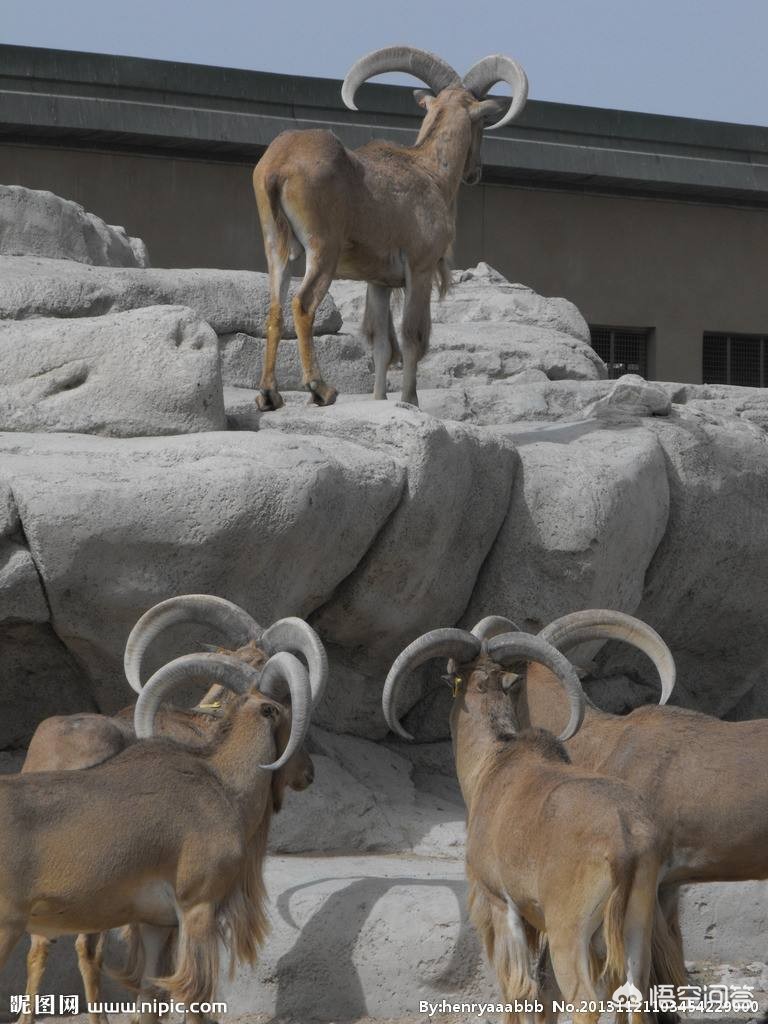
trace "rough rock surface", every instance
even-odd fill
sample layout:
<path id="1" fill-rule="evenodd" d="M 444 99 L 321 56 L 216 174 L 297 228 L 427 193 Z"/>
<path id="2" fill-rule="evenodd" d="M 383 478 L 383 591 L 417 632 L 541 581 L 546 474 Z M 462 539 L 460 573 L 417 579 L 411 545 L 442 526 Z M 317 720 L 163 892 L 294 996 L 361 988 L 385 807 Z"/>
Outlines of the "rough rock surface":
<path id="1" fill-rule="evenodd" d="M 0 257 L 0 319 L 24 319 L 32 317 L 83 317 L 159 305 L 188 306 L 218 334 L 244 333 L 264 338 L 269 304 L 268 276 L 264 273 L 207 269 L 150 269 L 91 267 L 74 262 L 33 257 Z M 315 333 L 320 334 L 335 333 L 341 325 L 341 318 L 330 297 L 326 297 L 319 307 L 315 322 Z M 285 311 L 285 337 L 295 337 L 289 302 Z"/>
<path id="2" fill-rule="evenodd" d="M 308 745 L 315 769 L 315 782 L 307 790 L 288 800 L 272 825 L 269 848 L 273 853 L 347 853 L 351 851 L 393 853 L 408 850 L 421 856 L 458 857 L 463 856 L 464 836 L 464 807 L 452 765 L 417 769 L 405 749 L 394 749 L 351 736 L 345 736 L 313 727 Z"/>
<path id="3" fill-rule="evenodd" d="M 335 728 L 383 732 L 376 688 L 398 645 L 435 619 L 456 619 L 469 597 L 477 574 L 504 516 L 516 457 L 505 442 L 463 425 L 444 423 L 393 403 L 364 403 L 295 415 L 288 409 L 271 417 L 268 430 L 121 441 L 74 435 L 0 434 L 0 478 L 11 487 L 28 547 L 42 579 L 55 630 L 84 667 L 102 703 L 111 707 L 125 699 L 120 657 L 128 631 L 145 607 L 172 594 L 188 592 L 222 593 L 241 604 L 265 624 L 285 614 L 313 615 L 326 640 L 342 648 L 357 665 L 357 647 L 377 648 L 379 658 L 367 661 L 372 700 L 362 716 L 352 697 L 327 712 Z M 438 484 L 445 476 L 458 480 L 460 498 L 446 514 Z M 443 552 L 453 549 L 462 552 L 446 572 Z"/>
<path id="4" fill-rule="evenodd" d="M 129 237 L 123 227 L 107 225 L 101 218 L 84 210 L 81 205 L 46 191 L 31 190 L 20 186 L 0 185 L 0 254 L 9 256 L 30 255 L 72 260 L 91 265 L 121 267 L 149 267 L 149 257 L 142 239 Z"/>
<path id="5" fill-rule="evenodd" d="M 510 282 L 488 264 L 481 262 L 476 267 L 452 272 L 452 288 L 443 299 L 432 303 L 432 323 L 510 322 L 547 328 L 590 343 L 589 327 L 575 305 L 564 298 L 545 298 L 524 285 Z M 331 287 L 332 294 L 345 321 L 362 322 L 365 302 L 365 285 L 350 281 L 334 281 Z"/>
<path id="6" fill-rule="evenodd" d="M 0 679 L 0 748 L 15 748 L 26 744 L 38 723 L 47 717 L 57 714 L 69 714 L 85 710 L 97 710 L 87 677 L 77 664 L 68 648 L 56 634 L 49 623 L 15 621 L 15 615 L 0 623 L 0 649 L 2 653 L 2 675 Z"/>
<path id="7" fill-rule="evenodd" d="M 373 361 L 367 345 L 359 336 L 344 333 L 316 336 L 314 343 L 318 361 L 325 378 L 345 396 L 358 396 L 372 393 L 374 384 Z M 264 339 L 238 333 L 219 337 L 223 385 L 247 389 L 258 388 L 266 343 Z M 297 343 L 285 339 L 278 349 L 276 373 L 281 392 L 302 389 L 302 372 Z"/>
<path id="8" fill-rule="evenodd" d="M 565 378 L 591 380 L 605 377 L 605 367 L 589 343 L 589 329 L 574 305 L 563 298 L 543 298 L 523 285 L 511 283 L 485 263 L 454 274 L 454 286 L 443 300 L 432 302 L 433 327 L 429 352 L 420 363 L 418 375 L 419 389 L 480 385 L 511 378 L 527 370 L 540 370 L 546 379 L 557 380 Z M 365 286 L 357 282 L 333 282 L 331 293 L 343 317 L 346 330 L 359 333 L 365 298 Z M 401 373 L 393 367 L 388 374 L 388 390 L 398 392 L 401 386 Z M 393 300 L 393 310 L 398 321 L 397 301 Z M 325 376 L 336 383 L 330 370 Z"/>
<path id="9" fill-rule="evenodd" d="M 96 433 L 116 437 L 147 436 L 219 430 L 226 427 L 216 334 L 189 309 L 174 307 L 151 307 L 123 313 L 64 321 L 49 318 L 20 321 L 0 321 L 0 430 Z"/>
<path id="10" fill-rule="evenodd" d="M 309 738 L 317 782 L 304 794 L 290 794 L 271 835 L 268 865 L 276 926 L 259 965 L 222 990 L 233 1013 L 273 1013 L 275 1021 L 413 1015 L 418 998 L 496 994 L 463 911 L 464 816 L 448 742 L 448 704 L 438 665 L 423 669 L 404 691 L 402 714 L 421 742 L 406 745 L 387 738 L 379 703 L 384 675 L 402 646 L 422 631 L 501 612 L 531 629 L 569 610 L 604 604 L 639 614 L 666 636 L 678 662 L 678 702 L 735 718 L 768 714 L 764 625 L 768 614 L 768 392 L 744 389 L 607 379 L 576 307 L 506 281 L 485 265 L 458 274 L 451 296 L 433 308 L 433 349 L 419 369 L 421 410 L 351 395 L 372 390 L 370 353 L 355 333 L 318 339 L 323 374 L 347 393 L 329 410 L 306 405 L 294 344 L 282 345 L 278 367 L 287 407 L 264 415 L 254 405 L 268 300 L 265 274 L 111 268 L 58 258 L 63 229 L 39 233 L 30 220 L 35 255 L 0 256 L 0 295 L 2 387 L 15 431 L 0 436 L 0 749 L 19 747 L 46 714 L 121 707 L 131 699 L 122 674 L 121 655 L 128 631 L 147 606 L 179 592 L 218 593 L 239 603 L 265 625 L 286 613 L 307 616 L 328 644 L 332 679 Z M 702 963 L 729 962 L 747 978 L 765 972 L 766 884 L 694 887 L 687 895 L 682 918 L 689 958 Z M 595 666 L 585 685 L 601 706 L 619 711 L 657 697 L 649 666 L 619 645 L 573 652 Z M 181 408 L 200 411 L 191 392 L 215 364 L 213 331 L 218 336 L 226 393 L 214 395 L 200 433 L 133 439 L 50 432 L 68 429 L 122 432 L 132 416 L 141 432 L 167 429 Z M 172 634 L 153 649 L 148 668 L 219 637 L 197 628 Z M 360 285 L 333 285 L 348 331 L 355 332 L 362 310 Z M 57 992 L 73 990 L 74 959 L 61 943 L 54 954 Z M 317 322 L 319 333 L 338 331 L 341 316 L 329 300 Z M 2 981 L 18 991 L 22 961 L 18 953 Z M 87 363 L 85 384 L 65 370 Z M 187 357 L 198 370 L 175 372 Z"/>

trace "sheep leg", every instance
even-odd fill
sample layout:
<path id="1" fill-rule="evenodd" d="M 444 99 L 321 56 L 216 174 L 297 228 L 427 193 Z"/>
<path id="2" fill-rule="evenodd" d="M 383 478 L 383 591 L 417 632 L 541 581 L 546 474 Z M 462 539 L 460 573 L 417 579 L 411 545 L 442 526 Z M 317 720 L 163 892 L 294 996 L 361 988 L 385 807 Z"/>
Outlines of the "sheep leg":
<path id="1" fill-rule="evenodd" d="M 578 1007 L 592 1003 L 597 1004 L 606 997 L 603 984 L 594 984 L 590 967 L 590 953 L 592 937 L 601 926 L 605 901 L 597 900 L 590 915 L 584 916 L 577 905 L 570 908 L 560 907 L 558 914 L 547 917 L 549 948 L 555 979 L 564 1000 Z M 596 1024 L 600 1015 L 599 1009 L 573 1012 L 573 1024 Z"/>
<path id="2" fill-rule="evenodd" d="M 535 1001 L 538 993 L 537 979 L 533 977 L 530 968 L 530 936 L 514 901 L 502 901 L 488 890 L 468 866 L 469 894 L 468 905 L 470 918 L 484 945 L 488 959 L 493 967 L 505 1002 L 512 1004 L 516 1001 Z M 504 1024 L 533 1024 L 535 1014 L 509 1012 L 504 1015 Z"/>
<path id="3" fill-rule="evenodd" d="M 215 906 L 212 902 L 199 902 L 181 909 L 180 914 L 175 973 L 169 977 L 157 979 L 157 983 L 168 990 L 174 998 L 188 1006 L 196 1002 L 211 1002 L 218 981 L 219 963 L 218 931 Z"/>
<path id="4" fill-rule="evenodd" d="M 406 266 L 406 285 L 403 316 L 401 329 L 402 341 L 403 369 L 401 400 L 418 407 L 416 384 L 418 363 L 428 349 L 431 327 L 430 302 L 432 283 L 432 270 L 415 272 Z"/>
<path id="5" fill-rule="evenodd" d="M 659 865 L 654 857 L 644 856 L 638 864 L 627 903 L 624 921 L 623 938 L 627 982 L 635 986 L 642 994 L 644 999 L 648 999 L 651 964 L 652 934 L 657 901 L 657 889 Z M 642 1024 L 647 1015 L 642 1011 L 630 1013 L 631 1024 Z"/>
<path id="6" fill-rule="evenodd" d="M 165 1000 L 165 994 L 155 981 L 160 973 L 163 956 L 170 938 L 175 932 L 174 928 L 138 925 L 140 940 L 143 950 L 144 964 L 138 997 L 139 1011 L 135 1024 L 158 1024 L 160 1017 L 151 1006 L 153 1000 Z M 142 1004 L 146 1004 L 146 1008 L 142 1008 Z"/>
<path id="7" fill-rule="evenodd" d="M 659 909 L 656 916 L 653 933 L 651 960 L 650 987 L 654 988 L 663 984 L 681 985 L 686 983 L 685 961 L 679 919 L 679 887 L 675 885 L 661 886 L 658 891 Z M 678 1012 L 670 1010 L 656 1010 L 656 1017 L 660 1024 L 679 1024 L 681 1018 Z"/>
<path id="8" fill-rule="evenodd" d="M 318 405 L 325 406 L 334 404 L 338 392 L 324 381 L 316 360 L 312 336 L 315 314 L 332 281 L 337 261 L 337 254 L 325 250 L 308 248 L 306 252 L 307 264 L 304 279 L 292 303 L 292 307 L 302 367 L 302 384 L 311 393 L 311 401 Z"/>
<path id="9" fill-rule="evenodd" d="M 257 407 L 262 411 L 276 410 L 284 404 L 277 387 L 275 371 L 277 353 L 283 330 L 283 306 L 286 300 L 290 283 L 289 262 L 289 253 L 282 255 L 273 252 L 267 246 L 270 282 L 270 293 L 271 299 L 267 322 L 267 335 L 266 348 L 259 387 L 259 392 L 256 398 Z"/>
<path id="10" fill-rule="evenodd" d="M 30 1009 L 19 1017 L 17 1024 L 31 1024 L 35 1019 L 35 1000 L 38 995 L 50 948 L 50 940 L 42 936 L 32 934 L 30 946 L 27 956 L 26 964 L 27 970 L 26 994 L 29 998 Z"/>
<path id="11" fill-rule="evenodd" d="M 17 943 L 24 933 L 24 926 L 15 926 L 5 925 L 0 928 L 0 971 L 1 971 Z"/>
<path id="12" fill-rule="evenodd" d="M 367 287 L 366 302 L 363 323 L 363 332 L 372 348 L 375 371 L 374 400 L 385 400 L 387 396 L 387 370 L 399 352 L 398 346 L 392 344 L 394 329 L 390 307 L 390 289 L 383 286 L 369 283 Z"/>
<path id="13" fill-rule="evenodd" d="M 78 934 L 75 945 L 78 959 L 78 964 L 83 983 L 87 1004 L 92 1005 L 101 1001 L 101 990 L 100 985 L 105 937 L 104 933 Z M 107 1024 L 107 1016 L 103 1013 L 88 1011 L 90 1024 Z"/>
<path id="14" fill-rule="evenodd" d="M 545 942 L 538 955 L 536 972 L 539 989 L 539 999 L 543 1006 L 543 1011 L 536 1015 L 537 1024 L 553 1024 L 558 1018 L 558 1014 L 554 1009 L 554 1001 L 562 1001 L 562 997 L 556 982 L 549 952 L 549 945 Z"/>

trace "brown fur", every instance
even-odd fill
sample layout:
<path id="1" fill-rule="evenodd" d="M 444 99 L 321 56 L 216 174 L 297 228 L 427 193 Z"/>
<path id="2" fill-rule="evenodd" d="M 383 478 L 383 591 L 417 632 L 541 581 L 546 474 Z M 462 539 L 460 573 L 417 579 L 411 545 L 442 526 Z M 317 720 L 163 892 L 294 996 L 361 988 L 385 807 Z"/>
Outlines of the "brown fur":
<path id="1" fill-rule="evenodd" d="M 768 758 L 768 719 L 728 723 L 702 713 L 669 706 L 646 705 L 623 717 L 607 713 L 588 704 L 582 728 L 566 745 L 574 763 L 607 776 L 623 779 L 647 801 L 648 812 L 672 850 L 660 880 L 660 898 L 666 926 L 654 928 L 652 973 L 655 984 L 685 984 L 684 955 L 678 920 L 678 886 L 695 882 L 758 879 L 768 878 L 768 786 L 752 784 L 763 777 L 763 766 Z M 544 666 L 531 665 L 520 683 L 517 704 L 521 722 L 559 731 L 565 722 L 559 684 Z"/>
<path id="2" fill-rule="evenodd" d="M 49 718 L 40 724 L 33 735 L 22 769 L 22 773 L 89 768 L 107 761 L 136 742 L 133 726 L 133 705 L 111 718 L 103 715 L 87 714 Z M 232 894 L 232 920 L 237 923 L 233 930 L 233 956 L 250 962 L 266 933 L 266 917 L 263 885 L 260 874 L 271 813 L 277 813 L 281 808 L 286 788 L 303 789 L 313 780 L 312 762 L 303 749 L 281 771 L 270 773 L 271 804 L 263 819 L 264 833 L 257 830 L 244 862 L 244 876 L 239 891 L 240 904 Z M 197 710 L 163 706 L 156 717 L 156 732 L 208 753 L 215 749 L 229 733 L 232 723 L 227 716 L 235 700 L 232 692 L 216 684 L 205 694 Z M 139 927 L 128 925 L 123 930 L 126 947 L 123 965 L 109 967 L 109 973 L 127 987 L 139 992 L 145 972 L 144 950 Z M 216 652 L 234 655 L 255 668 L 261 668 L 268 658 L 256 641 L 250 641 L 236 651 L 216 647 Z M 32 940 L 36 954 L 34 980 L 30 993 L 34 1004 L 47 954 L 48 940 L 36 935 Z M 93 986 L 94 966 L 101 967 L 101 941 L 96 960 L 79 959 Z M 286 724 L 284 720 L 278 727 L 281 746 L 287 741 Z M 90 1002 L 100 1001 L 97 983 Z M 245 934 L 250 933 L 255 944 L 249 947 Z M 90 1024 L 102 1024 L 95 1014 Z M 32 1014 L 23 1024 L 31 1024 Z"/>
<path id="3" fill-rule="evenodd" d="M 174 974 L 160 980 L 176 1000 L 210 999 L 218 974 L 218 940 L 224 937 L 235 959 L 253 960 L 266 931 L 262 866 L 273 799 L 264 785 L 266 774 L 257 764 L 272 760 L 290 730 L 290 712 L 257 692 L 231 701 L 225 722 L 205 749 L 194 751 L 167 737 L 138 742 L 105 763 L 77 772 L 32 773 L 0 779 L 0 813 L 6 826 L 0 837 L 0 942 L 4 960 L 25 927 L 59 933 L 103 930 L 137 920 L 153 927 L 168 927 L 179 908 L 180 928 Z M 144 908 L 143 886 L 150 880 L 173 886 L 174 904 L 164 895 L 153 898 L 151 911 Z M 83 860 L 76 837 L 84 833 L 90 836 L 91 848 L 89 859 Z M 138 977 L 138 960 L 135 950 L 127 971 Z M 156 798 L 159 793 L 173 793 L 172 804 Z M 105 819 L 112 823 L 109 831 L 97 828 Z"/>
<path id="4" fill-rule="evenodd" d="M 659 868 L 667 851 L 642 801 L 627 785 L 573 766 L 564 747 L 553 735 L 541 729 L 516 730 L 518 723 L 513 701 L 502 688 L 503 671 L 483 655 L 473 665 L 461 667 L 462 690 L 454 701 L 451 724 L 458 776 L 468 809 L 467 871 L 470 882 L 470 914 L 481 936 L 507 1002 L 541 994 L 540 983 L 532 967 L 539 951 L 539 938 L 547 937 L 556 979 L 566 1001 L 604 999 L 630 975 L 637 986 L 647 992 Z"/>
<path id="5" fill-rule="evenodd" d="M 307 257 L 306 275 L 292 303 L 305 384 L 318 404 L 332 404 L 336 391 L 324 382 L 315 358 L 312 335 L 315 314 L 334 277 L 368 281 L 369 286 L 362 331 L 372 344 L 376 373 L 375 398 L 386 398 L 386 369 L 403 355 L 403 400 L 417 405 L 416 366 L 428 349 L 431 328 L 430 299 L 433 282 L 442 298 L 450 285 L 450 257 L 455 228 L 457 194 L 460 182 L 479 178 L 483 104 L 462 88 L 453 87 L 423 101 L 427 113 L 413 148 L 376 140 L 349 152 L 330 131 L 284 132 L 272 142 L 254 170 L 253 183 L 270 275 L 271 299 L 267 344 L 258 402 L 263 411 L 282 405 L 275 374 L 276 355 L 283 328 L 281 308 L 287 292 L 290 259 L 303 248 Z M 396 338 L 389 308 L 391 290 L 405 288 L 400 346 Z"/>

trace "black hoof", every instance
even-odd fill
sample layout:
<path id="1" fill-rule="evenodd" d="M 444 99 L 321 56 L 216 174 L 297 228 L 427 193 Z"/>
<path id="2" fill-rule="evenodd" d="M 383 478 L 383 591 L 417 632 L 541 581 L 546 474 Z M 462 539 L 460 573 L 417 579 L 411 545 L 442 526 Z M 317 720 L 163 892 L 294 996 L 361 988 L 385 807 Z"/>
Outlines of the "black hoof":
<path id="1" fill-rule="evenodd" d="M 329 406 L 335 403 L 338 394 L 335 388 L 332 387 L 321 380 L 312 380 L 306 386 L 310 393 L 310 398 L 311 402 L 320 406 Z"/>
<path id="2" fill-rule="evenodd" d="M 277 410 L 283 406 L 284 402 L 278 390 L 274 389 L 259 389 L 256 398 L 256 404 L 260 411 L 264 412 Z"/>

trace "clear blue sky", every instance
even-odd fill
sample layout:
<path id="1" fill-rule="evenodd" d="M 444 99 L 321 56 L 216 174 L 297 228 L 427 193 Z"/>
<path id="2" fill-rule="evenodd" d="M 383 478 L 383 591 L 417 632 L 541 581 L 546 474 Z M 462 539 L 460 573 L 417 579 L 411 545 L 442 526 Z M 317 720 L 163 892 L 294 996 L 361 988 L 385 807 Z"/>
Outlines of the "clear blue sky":
<path id="1" fill-rule="evenodd" d="M 463 0 L 356 0 L 113 0 L 0 0 L 0 42 L 159 58 L 234 67 L 341 78 L 354 60 L 370 49 L 401 41 L 437 52 L 461 71 L 489 52 L 503 52 L 520 59 L 529 74 L 532 98 L 755 124 L 768 125 L 768 0 Z"/>

